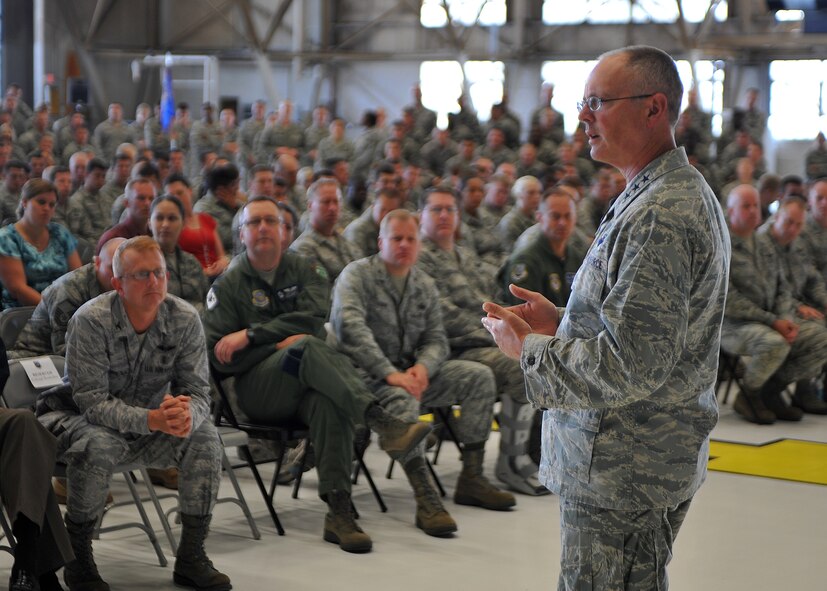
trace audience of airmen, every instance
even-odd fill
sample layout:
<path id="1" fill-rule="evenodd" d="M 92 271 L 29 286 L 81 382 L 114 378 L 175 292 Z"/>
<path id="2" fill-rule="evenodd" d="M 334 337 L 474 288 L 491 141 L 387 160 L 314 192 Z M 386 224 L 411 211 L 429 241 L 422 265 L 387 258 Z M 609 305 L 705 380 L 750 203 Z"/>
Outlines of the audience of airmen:
<path id="1" fill-rule="evenodd" d="M 514 303 L 510 283 L 539 292 L 558 306 L 565 306 L 575 276 L 605 212 L 625 187 L 621 174 L 591 161 L 583 132 L 567 137 L 562 114 L 551 106 L 554 88 L 546 84 L 524 135 L 505 95 L 482 124 L 463 98 L 447 129 L 436 128 L 437 116 L 423 105 L 420 88 L 389 126 L 383 108 L 365 111 L 358 133 L 324 105 L 314 105 L 304 125 L 287 99 L 271 112 L 258 100 L 237 126 L 235 110 L 203 103 L 200 118 L 191 123 L 188 104 L 179 103 L 169 128 L 162 127 L 158 108 L 139 104 L 134 122 L 125 121 L 120 103 L 110 104 L 107 119 L 94 126 L 81 104 L 50 125 L 46 107 L 21 112 L 18 92 L 10 89 L 0 130 L 0 218 L 6 227 L 0 260 L 3 306 L 38 306 L 11 354 L 16 357 L 54 353 L 87 360 L 91 339 L 102 347 L 108 321 L 137 347 L 144 327 L 160 326 L 150 341 L 162 343 L 165 323 L 176 321 L 195 335 L 202 329 L 191 322 L 203 314 L 208 360 L 236 378 L 245 415 L 264 422 L 294 415 L 310 424 L 320 473 L 320 493 L 329 505 L 323 537 L 349 551 L 370 551 L 371 540 L 350 517 L 348 469 L 354 425 L 365 424 L 380 433 L 380 445 L 402 463 L 416 497 L 416 525 L 431 535 L 446 536 L 458 528 L 434 491 L 419 444 L 425 433 L 415 420 L 425 406 L 460 404 L 459 438 L 464 448 L 463 469 L 453 495 L 455 502 L 503 510 L 517 503 L 483 476 L 483 452 L 495 408 L 501 433 L 494 476 L 510 490 L 527 495 L 545 494 L 527 443 L 536 436 L 536 412 L 527 402 L 520 367 L 500 353 L 480 323 L 484 300 Z M 827 148 L 820 132 L 802 167 L 803 177 L 768 174 L 762 144 L 767 117 L 757 109 L 758 92 L 751 89 L 716 143 L 694 89 L 676 128 L 677 141 L 716 191 L 728 214 L 734 251 L 722 349 L 747 361 L 734 411 L 755 424 L 801 419 L 804 413 L 827 414 L 820 380 L 827 356 Z M 163 408 L 168 416 L 189 416 L 188 428 L 164 426 L 170 437 L 199 437 L 207 455 L 213 453 L 213 434 L 203 421 L 204 358 L 190 350 L 191 366 L 163 370 L 194 372 L 186 404 L 171 404 L 153 393 L 110 401 L 84 395 L 100 376 L 83 376 L 90 368 L 69 367 L 81 384 L 65 398 L 81 409 L 100 409 L 96 424 L 72 427 L 84 443 L 103 426 L 136 430 L 137 408 Z M 73 584 L 102 582 L 91 557 L 87 525 L 99 512 L 98 494 L 80 503 L 70 500 L 70 536 L 82 562 L 71 568 Z M 256 384 L 288 384 L 297 393 L 313 389 L 319 397 L 311 406 L 262 407 Z M 191 498 L 184 515 L 188 540 L 204 540 L 214 495 L 205 489 Z M 188 546 L 175 577 L 226 586 L 226 576 L 205 566 L 206 558 Z M 167 299 L 153 303 L 140 320 L 131 313 L 138 284 L 163 285 Z M 334 366 L 340 383 L 309 368 L 319 363 Z M 215 470 L 200 464 L 194 473 L 212 482 Z M 138 247 L 114 252 L 134 236 L 144 236 Z M 106 467 L 86 487 L 106 484 Z M 88 311 L 73 324 L 72 317 L 89 301 Z M 791 405 L 781 393 L 794 384 Z M 345 415 L 329 408 L 331 401 L 347 409 Z M 83 345 L 69 356 L 66 342 Z M 134 385 L 123 384 L 118 396 L 126 396 Z"/>

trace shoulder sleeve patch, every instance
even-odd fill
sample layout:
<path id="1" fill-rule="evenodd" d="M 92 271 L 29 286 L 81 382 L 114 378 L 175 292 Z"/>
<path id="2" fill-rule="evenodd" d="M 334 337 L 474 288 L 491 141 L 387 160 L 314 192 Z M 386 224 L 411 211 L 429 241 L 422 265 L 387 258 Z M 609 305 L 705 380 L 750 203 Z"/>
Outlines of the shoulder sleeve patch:
<path id="1" fill-rule="evenodd" d="M 312 265 L 313 269 L 321 278 L 325 280 L 329 280 L 329 276 L 326 270 L 323 265 L 314 262 Z"/>
<path id="2" fill-rule="evenodd" d="M 215 287 L 211 287 L 208 292 L 206 298 L 206 305 L 208 310 L 213 310 L 218 304 L 218 298 L 217 293 Z"/>
<path id="3" fill-rule="evenodd" d="M 511 270 L 510 277 L 511 282 L 518 282 L 523 280 L 528 277 L 528 272 L 526 264 L 522 263 L 518 263 L 513 266 Z"/>

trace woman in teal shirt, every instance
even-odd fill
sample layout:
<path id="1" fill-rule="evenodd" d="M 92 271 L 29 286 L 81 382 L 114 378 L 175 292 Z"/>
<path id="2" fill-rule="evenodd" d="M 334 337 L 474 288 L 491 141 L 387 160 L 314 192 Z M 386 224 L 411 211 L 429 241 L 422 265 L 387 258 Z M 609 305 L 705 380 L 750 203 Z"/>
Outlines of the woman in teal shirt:
<path id="1" fill-rule="evenodd" d="M 52 222 L 57 200 L 55 187 L 50 183 L 41 179 L 32 179 L 23 186 L 21 193 L 22 212 L 18 221 L 0 229 L 0 281 L 2 285 L 2 308 L 37 305 L 41 298 L 40 293 L 55 280 L 67 272 L 80 267 L 81 262 L 76 249 L 77 241 L 65 227 Z"/>

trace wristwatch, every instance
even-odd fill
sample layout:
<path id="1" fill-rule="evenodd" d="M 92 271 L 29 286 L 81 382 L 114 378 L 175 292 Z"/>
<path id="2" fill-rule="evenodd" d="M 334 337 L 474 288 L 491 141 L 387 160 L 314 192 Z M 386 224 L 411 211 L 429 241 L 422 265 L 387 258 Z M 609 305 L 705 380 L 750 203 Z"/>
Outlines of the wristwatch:
<path id="1" fill-rule="evenodd" d="M 246 330 L 246 335 L 250 344 L 254 344 L 255 338 L 255 334 L 254 329 L 250 328 Z"/>

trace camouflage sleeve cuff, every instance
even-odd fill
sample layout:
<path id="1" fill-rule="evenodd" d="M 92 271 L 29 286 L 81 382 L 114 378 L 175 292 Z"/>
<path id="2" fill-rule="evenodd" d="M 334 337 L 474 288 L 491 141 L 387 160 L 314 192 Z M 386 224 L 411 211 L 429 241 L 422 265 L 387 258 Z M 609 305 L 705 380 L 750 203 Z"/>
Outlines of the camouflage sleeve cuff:
<path id="1" fill-rule="evenodd" d="M 547 409 L 557 405 L 553 395 L 555 391 L 547 374 L 549 370 L 546 363 L 547 349 L 553 347 L 557 339 L 545 335 L 529 334 L 524 340 L 520 360 L 520 364 L 525 374 L 526 394 L 528 399 L 535 408 Z"/>

